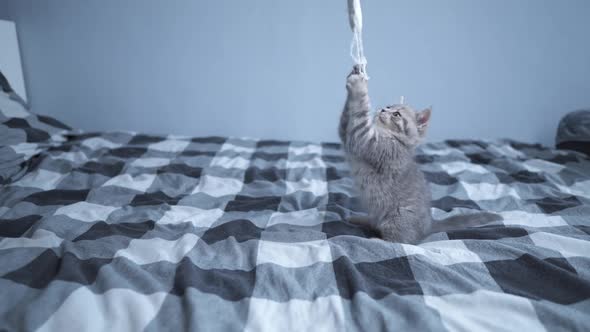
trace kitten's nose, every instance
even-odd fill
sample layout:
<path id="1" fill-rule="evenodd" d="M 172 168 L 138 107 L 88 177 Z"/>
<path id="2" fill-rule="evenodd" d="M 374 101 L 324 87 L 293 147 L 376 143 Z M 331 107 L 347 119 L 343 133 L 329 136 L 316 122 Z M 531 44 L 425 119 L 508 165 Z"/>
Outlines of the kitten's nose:
<path id="1" fill-rule="evenodd" d="M 386 112 L 386 110 L 385 109 L 381 109 L 380 112 Z"/>

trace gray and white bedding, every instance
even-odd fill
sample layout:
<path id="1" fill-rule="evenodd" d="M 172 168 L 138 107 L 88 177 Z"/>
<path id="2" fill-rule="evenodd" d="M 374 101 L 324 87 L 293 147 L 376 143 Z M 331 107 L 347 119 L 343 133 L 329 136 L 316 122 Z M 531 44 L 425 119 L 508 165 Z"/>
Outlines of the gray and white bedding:
<path id="1" fill-rule="evenodd" d="M 344 221 L 347 217 L 363 213 L 339 144 L 210 137 L 155 136 L 131 133 L 81 133 L 50 118 L 33 115 L 4 96 L 0 108 L 0 289 L 0 331 L 118 331 L 247 330 L 251 331 L 436 330 L 460 331 L 507 330 L 590 330 L 590 156 L 511 141 L 447 141 L 422 145 L 417 158 L 431 185 L 434 219 L 485 211 L 499 214 L 503 221 L 431 235 L 420 245 L 390 243 L 374 238 L 374 234 Z"/>

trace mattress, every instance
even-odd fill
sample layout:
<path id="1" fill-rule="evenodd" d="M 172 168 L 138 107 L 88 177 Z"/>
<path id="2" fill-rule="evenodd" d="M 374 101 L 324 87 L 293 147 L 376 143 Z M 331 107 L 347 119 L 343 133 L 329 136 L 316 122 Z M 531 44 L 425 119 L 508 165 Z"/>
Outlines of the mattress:
<path id="1" fill-rule="evenodd" d="M 347 217 L 364 214 L 341 147 L 334 143 L 264 140 L 223 137 L 160 136 L 125 132 L 85 133 L 31 114 L 3 113 L 1 129 L 24 139 L 3 146 L 19 168 L 6 176 L 0 192 L 0 330 L 47 331 L 80 330 L 134 331 L 231 330 L 269 331 L 284 330 L 437 330 L 461 331 L 506 330 L 590 330 L 590 159 L 583 154 L 513 141 L 451 140 L 421 145 L 416 158 L 432 190 L 432 214 L 435 222 L 459 214 L 496 213 L 501 220 L 479 226 L 433 234 L 417 245 L 384 242 L 369 231 L 346 222 Z"/>

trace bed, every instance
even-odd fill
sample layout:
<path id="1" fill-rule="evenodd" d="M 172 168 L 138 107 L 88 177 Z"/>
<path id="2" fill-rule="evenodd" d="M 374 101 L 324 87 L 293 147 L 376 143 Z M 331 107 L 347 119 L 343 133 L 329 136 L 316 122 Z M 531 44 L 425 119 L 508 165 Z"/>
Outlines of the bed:
<path id="1" fill-rule="evenodd" d="M 375 238 L 375 234 L 346 222 L 347 217 L 363 214 L 340 144 L 213 137 L 161 136 L 127 132 L 84 132 L 72 129 L 53 118 L 32 114 L 11 94 L 3 93 L 0 111 L 0 331 L 106 330 L 111 331 L 247 330 L 252 331 L 435 330 L 464 331 L 503 330 L 590 330 L 590 158 L 584 154 L 513 141 L 453 140 L 424 144 L 416 157 L 432 188 L 432 215 L 437 221 L 458 214 L 493 212 L 502 217 L 500 222 L 433 234 L 418 245 L 390 243 Z"/>

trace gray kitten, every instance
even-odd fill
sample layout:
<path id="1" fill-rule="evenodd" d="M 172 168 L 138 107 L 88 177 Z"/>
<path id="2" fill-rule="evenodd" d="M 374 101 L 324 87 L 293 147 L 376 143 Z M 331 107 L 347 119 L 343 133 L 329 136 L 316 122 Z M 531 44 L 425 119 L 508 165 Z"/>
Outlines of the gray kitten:
<path id="1" fill-rule="evenodd" d="M 414 150 L 425 136 L 431 114 L 430 108 L 417 112 L 407 105 L 394 105 L 381 109 L 374 117 L 370 117 L 370 110 L 367 81 L 356 66 L 347 79 L 348 97 L 340 120 L 339 135 L 350 162 L 353 174 L 361 193 L 361 199 L 368 209 L 369 213 L 368 221 L 370 226 L 378 231 L 383 239 L 388 241 L 408 243 L 416 243 L 431 232 L 430 191 L 422 173 L 414 160 Z"/>
<path id="2" fill-rule="evenodd" d="M 369 212 L 368 218 L 352 218 L 348 221 L 377 229 L 384 240 L 405 243 L 416 243 L 431 233 L 446 231 L 502 220 L 502 216 L 487 212 L 480 212 L 476 214 L 452 216 L 433 224 L 430 213 L 430 205 L 431 197 L 428 185 L 414 160 L 415 148 L 425 136 L 431 115 L 431 108 L 416 112 L 407 105 L 394 105 L 383 108 L 371 118 L 367 81 L 356 66 L 347 79 L 348 97 L 340 119 L 339 135 L 348 158 L 356 181 L 361 193 L 361 198 Z"/>

